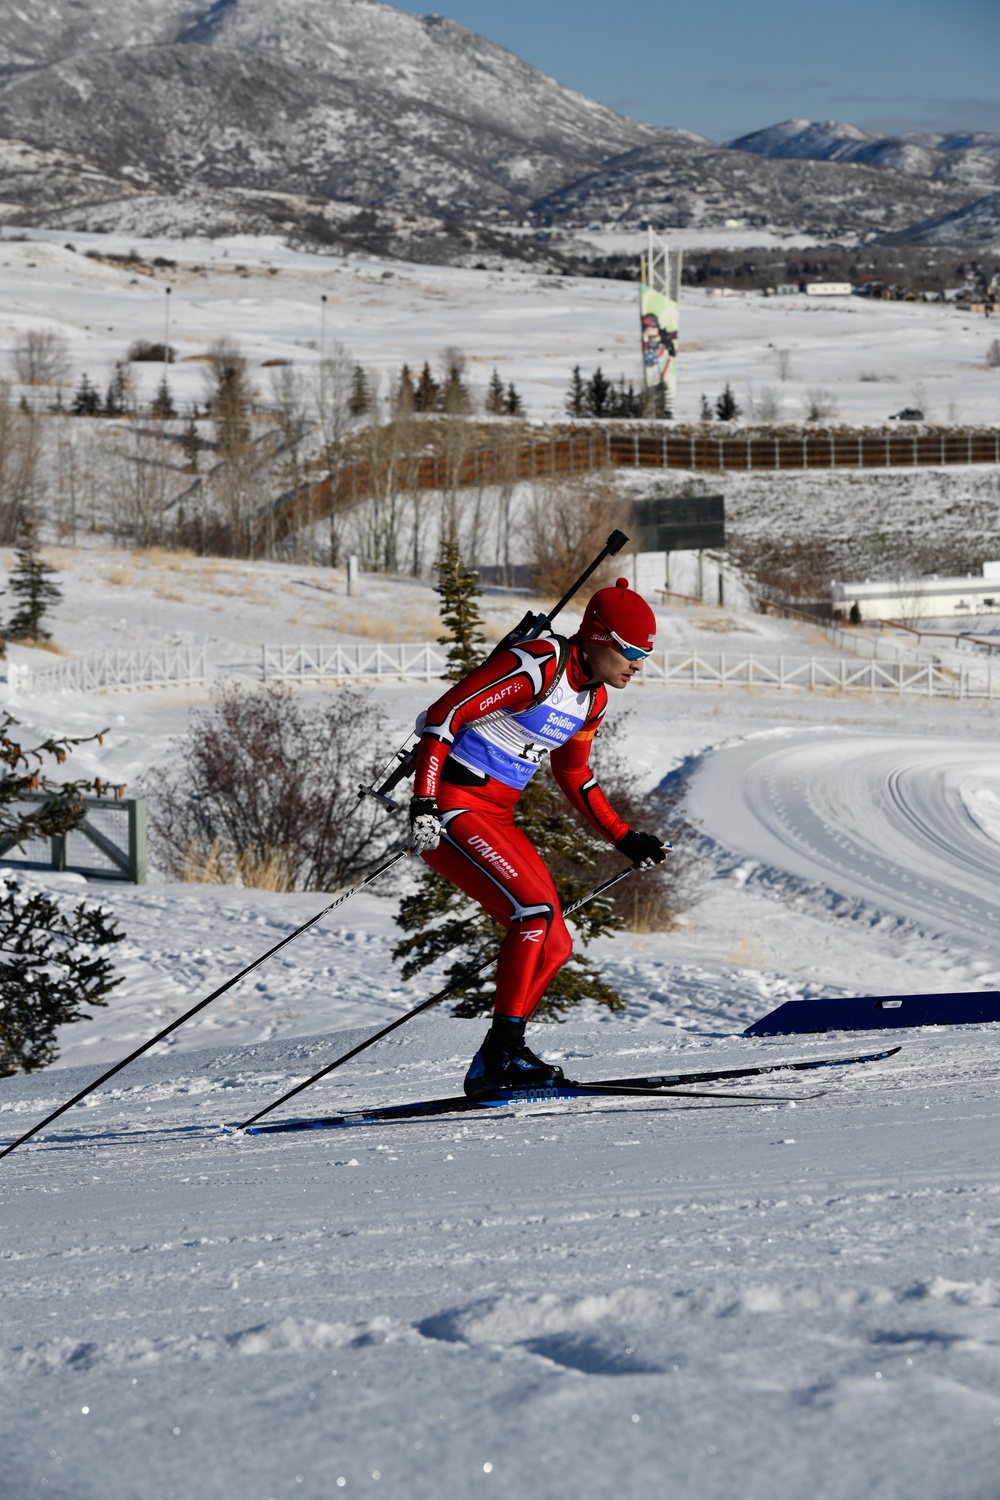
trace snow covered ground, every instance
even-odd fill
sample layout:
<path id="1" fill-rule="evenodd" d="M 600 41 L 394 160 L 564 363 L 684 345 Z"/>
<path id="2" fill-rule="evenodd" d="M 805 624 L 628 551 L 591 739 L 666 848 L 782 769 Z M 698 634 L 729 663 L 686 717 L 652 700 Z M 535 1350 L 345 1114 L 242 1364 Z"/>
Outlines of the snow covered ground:
<path id="1" fill-rule="evenodd" d="M 516 385 L 532 418 L 560 416 L 573 365 L 639 381 L 636 286 L 620 282 L 416 265 L 358 256 L 324 257 L 289 250 L 278 238 L 132 241 L 125 236 L 74 234 L 69 250 L 55 231 L 34 231 L 23 241 L 8 229 L 0 238 L 0 349 L 32 327 L 58 328 L 69 339 L 74 385 L 82 372 L 101 387 L 133 339 L 163 340 L 166 286 L 170 284 L 170 339 L 179 352 L 169 378 L 177 402 L 204 401 L 203 367 L 197 362 L 215 337 L 236 338 L 253 364 L 284 359 L 306 367 L 337 339 L 364 365 L 395 376 L 404 360 L 417 367 L 451 345 L 466 353 L 473 384 L 484 394 L 493 366 Z M 870 302 L 855 298 L 762 297 L 753 293 L 717 298 L 685 287 L 681 313 L 678 416 L 697 420 L 703 391 L 713 401 L 728 380 L 748 416 L 769 390 L 780 420 L 801 421 L 812 393 L 823 392 L 832 416 L 848 422 L 881 422 L 901 408 L 919 406 L 933 422 L 996 423 L 1000 418 L 1000 373 L 985 362 L 994 331 L 989 323 L 947 306 Z M 175 263 L 149 275 L 87 257 L 87 251 L 125 255 L 132 251 Z M 162 372 L 155 364 L 135 367 L 144 395 L 151 398 Z M 260 391 L 267 398 L 267 370 L 260 370 Z"/>
<path id="2" fill-rule="evenodd" d="M 739 1085 L 774 1102 L 604 1100 L 306 1136 L 223 1138 L 218 1125 L 247 1116 L 433 989 L 434 973 L 403 985 L 391 958 L 393 899 L 359 897 L 0 1166 L 0 1386 L 4 1399 L 3 1496 L 68 1500 L 324 1500 L 336 1493 L 461 1500 L 495 1491 L 551 1497 L 706 1500 L 995 1500 L 1000 1449 L 1000 1326 L 997 1026 L 891 1034 L 904 1050 L 881 1064 Z M 833 695 L 652 688 L 627 694 L 627 746 L 647 787 L 681 774 L 703 833 L 701 898 L 669 933 L 620 933 L 590 950 L 630 1003 L 622 1019 L 588 1009 L 537 1034 L 541 1050 L 584 1078 L 852 1053 L 885 1043 L 886 1033 L 748 1040 L 742 1028 L 787 998 L 1000 987 L 1000 784 L 997 705 Z M 424 585 L 365 579 L 363 600 L 345 601 L 342 575 L 286 565 L 210 564 L 92 550 L 59 556 L 66 597 L 53 622 L 58 643 L 80 649 L 210 633 L 223 657 L 268 640 L 370 635 L 372 615 L 394 639 L 429 625 L 435 597 Z M 125 982 L 93 1020 L 64 1030 L 62 1063 L 39 1076 L 0 1080 L 0 1141 L 10 1139 L 316 911 L 323 897 L 153 882 L 98 889 L 127 934 L 116 954 Z M 28 731 L 110 729 L 104 747 L 83 747 L 70 767 L 132 782 L 164 758 L 198 703 L 164 693 L 6 700 Z M 294 1102 L 319 1112 L 454 1092 L 483 1026 L 431 1012 Z M 818 632 L 731 611 L 675 611 L 661 615 L 663 643 L 739 639 L 742 649 L 820 650 Z M 429 695 L 420 685 L 381 686 L 377 698 L 402 732 Z M 32 877 L 78 896 L 74 876 Z"/>

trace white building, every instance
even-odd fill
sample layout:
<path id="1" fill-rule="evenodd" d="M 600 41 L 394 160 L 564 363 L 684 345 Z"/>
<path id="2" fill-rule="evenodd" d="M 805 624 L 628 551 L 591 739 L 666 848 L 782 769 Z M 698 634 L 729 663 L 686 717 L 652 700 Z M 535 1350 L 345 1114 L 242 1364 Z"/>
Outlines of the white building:
<path id="1" fill-rule="evenodd" d="M 941 578 L 936 576 L 875 582 L 867 580 L 832 584 L 831 591 L 834 611 L 848 618 L 855 602 L 864 621 L 885 619 L 911 625 L 921 621 L 955 620 L 961 623 L 965 618 L 1000 613 L 1000 561 L 984 562 L 982 577 Z"/>

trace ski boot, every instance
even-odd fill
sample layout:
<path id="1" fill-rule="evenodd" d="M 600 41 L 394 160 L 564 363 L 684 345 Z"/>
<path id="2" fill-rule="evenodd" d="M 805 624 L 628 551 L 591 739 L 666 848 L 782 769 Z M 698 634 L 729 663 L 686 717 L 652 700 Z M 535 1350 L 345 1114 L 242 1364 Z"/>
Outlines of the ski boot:
<path id="1" fill-rule="evenodd" d="M 470 1097 L 503 1088 L 544 1088 L 558 1085 L 564 1078 L 563 1070 L 559 1066 L 546 1063 L 529 1049 L 525 1041 L 526 1019 L 495 1016 L 480 1048 L 475 1055 L 464 1080 L 464 1091 Z"/>

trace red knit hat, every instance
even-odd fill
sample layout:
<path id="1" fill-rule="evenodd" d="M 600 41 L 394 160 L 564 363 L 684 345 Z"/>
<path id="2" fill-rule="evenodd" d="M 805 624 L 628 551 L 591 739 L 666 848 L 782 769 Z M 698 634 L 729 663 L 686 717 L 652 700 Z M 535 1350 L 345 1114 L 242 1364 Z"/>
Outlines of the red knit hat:
<path id="1" fill-rule="evenodd" d="M 652 650 L 655 636 L 656 620 L 653 611 L 643 598 L 629 588 L 627 578 L 618 578 L 614 587 L 603 588 L 593 595 L 587 605 L 579 632 L 581 638 L 587 641 L 625 646 L 647 652 Z"/>

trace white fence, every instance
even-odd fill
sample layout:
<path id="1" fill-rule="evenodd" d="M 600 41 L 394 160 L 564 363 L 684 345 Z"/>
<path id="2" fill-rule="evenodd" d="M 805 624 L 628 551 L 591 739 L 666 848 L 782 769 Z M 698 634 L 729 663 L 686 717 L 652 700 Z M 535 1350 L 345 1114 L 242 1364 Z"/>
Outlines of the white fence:
<path id="1" fill-rule="evenodd" d="M 11 662 L 8 671 L 8 681 L 11 691 L 26 695 L 50 692 L 82 693 L 164 687 L 205 687 L 211 679 L 205 644 L 197 646 L 174 646 L 87 653 L 39 669 Z"/>
<path id="2" fill-rule="evenodd" d="M 899 694 L 963 699 L 1000 697 L 1000 663 L 994 673 L 992 659 L 981 667 L 949 671 L 932 661 L 881 660 L 874 658 L 767 656 L 665 652 L 655 652 L 644 662 L 640 682 L 646 685 L 741 686 L 783 689 L 795 688 Z"/>
<path id="3" fill-rule="evenodd" d="M 303 646 L 262 646 L 261 651 L 261 672 L 264 680 L 287 683 L 399 680 L 431 681 L 443 677 L 447 660 L 446 648 L 430 643 L 411 644 L 352 643 L 346 644 Z"/>
<path id="4" fill-rule="evenodd" d="M 399 644 L 355 643 L 307 646 L 262 646 L 258 663 L 210 667 L 205 647 L 177 647 L 90 654 L 37 670 L 12 664 L 9 670 L 10 688 L 24 694 L 47 692 L 93 692 L 161 687 L 206 687 L 217 676 L 241 675 L 284 684 L 371 683 L 382 681 L 441 681 L 446 665 L 446 650 L 434 643 Z M 734 687 L 860 692 L 968 700 L 1000 698 L 1000 662 L 992 656 L 982 662 L 950 669 L 931 659 L 898 659 L 653 651 L 636 681 L 639 686 Z"/>
<path id="5" fill-rule="evenodd" d="M 1000 662 L 994 671 L 992 659 L 979 667 L 950 672 L 931 659 L 890 660 L 850 657 L 810 657 L 654 651 L 644 663 L 636 684 L 650 686 L 742 686 L 766 688 L 856 691 L 967 699 L 1000 697 Z M 269 681 L 297 683 L 434 680 L 443 677 L 446 649 L 430 643 L 405 645 L 268 646 L 262 647 L 262 676 Z"/>

